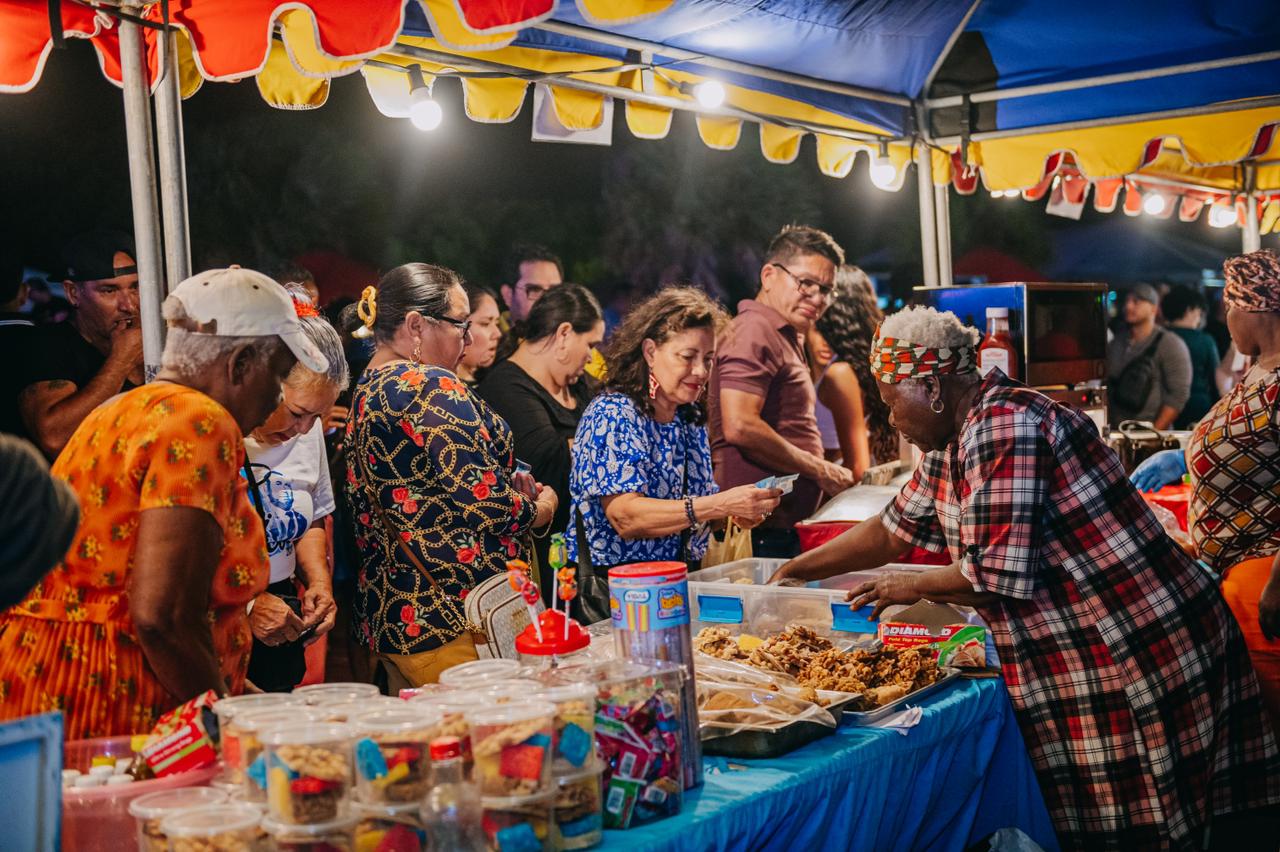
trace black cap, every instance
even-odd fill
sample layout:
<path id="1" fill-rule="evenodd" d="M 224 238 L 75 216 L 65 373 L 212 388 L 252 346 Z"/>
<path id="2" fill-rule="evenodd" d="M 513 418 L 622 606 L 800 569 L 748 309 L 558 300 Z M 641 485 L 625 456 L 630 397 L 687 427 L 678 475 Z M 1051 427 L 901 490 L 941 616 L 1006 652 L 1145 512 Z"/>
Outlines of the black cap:
<path id="1" fill-rule="evenodd" d="M 66 267 L 64 279 L 77 282 L 108 279 L 136 273 L 136 265 L 118 267 L 114 265 L 114 255 L 118 252 L 123 252 L 136 259 L 134 241 L 127 233 L 114 230 L 98 230 L 79 235 L 63 248 L 63 260 Z"/>

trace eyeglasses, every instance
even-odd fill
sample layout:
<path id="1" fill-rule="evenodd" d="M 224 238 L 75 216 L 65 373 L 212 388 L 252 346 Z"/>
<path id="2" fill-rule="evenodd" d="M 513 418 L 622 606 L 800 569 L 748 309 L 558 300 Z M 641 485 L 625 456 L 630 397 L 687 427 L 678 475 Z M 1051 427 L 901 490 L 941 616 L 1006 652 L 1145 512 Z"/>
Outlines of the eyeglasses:
<path id="1" fill-rule="evenodd" d="M 535 301 L 548 292 L 552 287 L 524 282 L 517 285 L 517 289 L 522 289 L 526 297 L 529 301 Z"/>
<path id="2" fill-rule="evenodd" d="M 471 329 L 472 323 L 471 319 L 461 320 L 454 319 L 450 317 L 445 316 L 441 317 L 432 317 L 432 319 L 450 324 L 459 330 L 464 341 L 469 341 L 471 338 Z"/>
<path id="3" fill-rule="evenodd" d="M 817 295 L 828 302 L 834 298 L 835 287 L 834 283 L 827 284 L 811 278 L 803 278 L 796 275 L 783 265 L 774 261 L 771 265 L 780 269 L 795 281 L 803 295 Z"/>

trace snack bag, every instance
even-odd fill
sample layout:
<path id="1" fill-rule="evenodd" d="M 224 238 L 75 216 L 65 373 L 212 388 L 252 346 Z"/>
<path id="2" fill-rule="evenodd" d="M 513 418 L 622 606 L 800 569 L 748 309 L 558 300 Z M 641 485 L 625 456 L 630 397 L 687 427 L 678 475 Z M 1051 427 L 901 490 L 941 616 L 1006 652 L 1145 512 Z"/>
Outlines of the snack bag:
<path id="1" fill-rule="evenodd" d="M 216 732 L 216 723 L 212 708 L 219 696 L 211 690 L 180 705 L 160 718 L 139 752 L 157 778 L 210 766 L 217 760 L 217 751 L 208 729 L 212 727 Z"/>

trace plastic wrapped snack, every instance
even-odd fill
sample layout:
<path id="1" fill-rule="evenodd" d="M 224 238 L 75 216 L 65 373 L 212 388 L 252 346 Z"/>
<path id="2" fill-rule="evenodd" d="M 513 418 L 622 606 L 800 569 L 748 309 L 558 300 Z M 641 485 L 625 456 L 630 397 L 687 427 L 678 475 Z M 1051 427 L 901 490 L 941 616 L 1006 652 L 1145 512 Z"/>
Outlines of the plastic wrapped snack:
<path id="1" fill-rule="evenodd" d="M 488 849 L 492 852 L 536 852 L 553 849 L 552 819 L 555 793 L 534 796 L 494 798 L 487 797 L 482 800 L 482 818 L 481 825 Z"/>
<path id="2" fill-rule="evenodd" d="M 474 763 L 473 779 L 483 795 L 497 797 L 529 796 L 553 791 L 550 772 L 555 706 L 547 701 L 536 700 L 520 704 L 510 703 L 476 709 L 467 714 Z"/>
<path id="3" fill-rule="evenodd" d="M 365 698 L 377 698 L 381 693 L 379 689 L 375 684 L 343 682 L 344 683 L 323 683 L 300 687 L 294 690 L 292 694 L 302 698 L 307 704 L 320 705 L 338 703 Z"/>
<path id="4" fill-rule="evenodd" d="M 256 807 L 242 803 L 216 805 L 181 812 L 165 818 L 161 824 L 161 829 L 169 838 L 168 852 L 265 852 L 269 840 L 260 826 L 262 815 Z"/>
<path id="5" fill-rule="evenodd" d="M 274 729 L 264 737 L 269 815 L 273 821 L 288 824 L 310 824 L 332 822 L 348 815 L 352 770 L 351 752 L 352 732 L 349 726 L 307 723 L 301 725 Z"/>
<path id="6" fill-rule="evenodd" d="M 262 738 L 271 730 L 282 727 L 296 726 L 300 723 L 320 721 L 312 708 L 301 705 L 291 707 L 238 713 L 232 719 L 237 738 L 239 754 L 242 769 L 232 773 L 232 778 L 239 777 L 245 801 L 262 803 L 266 801 L 267 791 L 267 767 Z"/>
<path id="7" fill-rule="evenodd" d="M 556 706 L 554 745 L 553 774 L 560 775 L 580 773 L 594 762 L 595 707 L 596 687 L 589 683 L 576 683 L 543 687 L 536 698 L 549 701 Z"/>
<path id="8" fill-rule="evenodd" d="M 360 852 L 427 852 L 429 845 L 426 832 L 420 820 L 418 804 L 388 808 L 374 808 L 356 803 L 356 811 L 359 816 L 355 831 L 356 849 Z"/>
<path id="9" fill-rule="evenodd" d="M 453 688 L 470 688 L 485 682 L 517 678 L 521 677 L 521 664 L 514 659 L 495 658 L 466 662 L 450 668 L 440 674 L 439 681 L 441 685 Z"/>
<path id="10" fill-rule="evenodd" d="M 553 842 L 556 848 L 562 850 L 575 850 L 588 848 L 599 843 L 603 837 L 602 803 L 603 767 L 597 765 L 587 771 L 559 778 L 553 818 Z"/>
<path id="11" fill-rule="evenodd" d="M 744 662 L 723 659 L 698 652 L 695 656 L 695 666 L 698 683 L 709 682 L 743 686 L 751 686 L 775 691 L 796 685 L 794 678 L 780 672 L 768 671 L 754 667 Z"/>
<path id="12" fill-rule="evenodd" d="M 379 805 L 396 805 L 420 801 L 429 789 L 431 764 L 428 751 L 430 741 L 441 735 L 441 712 L 428 706 L 413 707 L 406 704 L 402 709 L 379 711 L 357 718 L 354 723 L 357 738 L 354 746 L 358 797 L 364 803 Z"/>
<path id="13" fill-rule="evenodd" d="M 353 852 L 357 849 L 355 834 L 358 817 L 352 816 L 338 821 L 309 825 L 292 825 L 274 822 L 268 818 L 263 818 L 262 827 L 277 852 Z"/>
<path id="14" fill-rule="evenodd" d="M 816 703 L 792 694 L 755 687 L 709 683 L 699 683 L 697 688 L 700 725 L 705 738 L 724 736 L 746 730 L 772 731 L 796 722 L 807 721 L 833 728 L 838 725 L 831 713 Z"/>
<path id="15" fill-rule="evenodd" d="M 129 806 L 129 813 L 135 818 L 137 826 L 137 849 L 141 852 L 165 852 L 168 848 L 168 839 L 161 826 L 164 819 L 173 815 L 198 808 L 227 802 L 226 792 L 210 787 L 186 787 L 147 794 L 133 800 Z"/>

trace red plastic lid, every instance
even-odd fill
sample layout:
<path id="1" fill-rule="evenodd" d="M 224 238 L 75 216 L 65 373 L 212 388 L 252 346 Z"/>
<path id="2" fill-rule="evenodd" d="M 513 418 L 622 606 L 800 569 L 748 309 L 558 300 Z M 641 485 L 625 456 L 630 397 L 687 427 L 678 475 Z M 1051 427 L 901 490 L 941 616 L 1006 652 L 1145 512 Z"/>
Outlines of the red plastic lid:
<path id="1" fill-rule="evenodd" d="M 429 755 L 431 760 L 435 762 L 461 758 L 463 753 L 461 738 L 449 736 L 451 737 L 441 737 L 431 741 L 429 747 Z"/>
<path id="2" fill-rule="evenodd" d="M 679 572 L 687 575 L 688 566 L 684 563 L 673 561 L 669 562 L 648 562 L 636 563 L 609 568 L 608 574 L 610 578 L 637 578 L 667 575 Z"/>
<path id="3" fill-rule="evenodd" d="M 539 642 L 538 634 L 533 624 L 526 627 L 515 639 L 515 647 L 520 653 L 535 656 L 563 655 L 587 647 L 590 642 L 590 636 L 574 619 L 568 619 L 567 640 L 565 629 L 566 616 L 558 610 L 544 610 L 539 617 L 543 639 Z"/>

